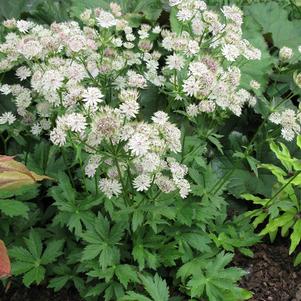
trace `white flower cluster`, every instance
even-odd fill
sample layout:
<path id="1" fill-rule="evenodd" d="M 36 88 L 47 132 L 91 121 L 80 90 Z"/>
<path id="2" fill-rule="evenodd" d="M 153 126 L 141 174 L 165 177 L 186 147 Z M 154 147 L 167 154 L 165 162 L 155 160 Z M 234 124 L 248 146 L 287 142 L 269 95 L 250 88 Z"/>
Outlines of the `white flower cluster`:
<path id="1" fill-rule="evenodd" d="M 10 112 L 6 112 L 0 115 L 0 125 L 6 124 L 11 125 L 16 121 L 16 117 Z"/>
<path id="2" fill-rule="evenodd" d="M 282 61 L 287 61 L 291 59 L 293 55 L 293 50 L 291 48 L 287 47 L 286 48 L 285 46 L 281 48 L 279 52 L 279 59 Z"/>
<path id="3" fill-rule="evenodd" d="M 236 115 L 240 115 L 244 104 L 254 105 L 256 99 L 248 92 L 240 87 L 240 69 L 234 63 L 246 60 L 258 60 L 262 57 L 260 50 L 253 47 L 247 40 L 243 39 L 241 27 L 243 21 L 241 10 L 235 6 L 224 6 L 220 14 L 208 9 L 204 1 L 194 0 L 179 1 L 175 0 L 170 0 L 170 6 L 177 11 L 176 16 L 182 27 L 181 33 L 172 32 L 167 30 L 162 31 L 162 47 L 171 53 L 166 59 L 166 64 L 164 70 L 166 89 L 172 89 L 177 94 L 176 99 L 195 99 L 200 104 L 192 104 L 186 108 L 189 116 L 193 117 L 202 112 L 212 112 L 218 107 L 232 111 Z"/>
<path id="4" fill-rule="evenodd" d="M 282 127 L 281 132 L 283 138 L 288 141 L 292 141 L 295 137 L 295 136 L 300 134 L 301 132 L 301 113 L 296 113 L 294 110 L 290 109 L 286 109 L 285 111 L 272 113 L 269 118 L 270 121 Z"/>
<path id="5" fill-rule="evenodd" d="M 161 33 L 161 28 L 143 24 L 135 31 L 122 16 L 120 7 L 112 2 L 110 12 L 101 9 L 87 10 L 80 16 L 85 25 L 82 29 L 77 22 L 53 23 L 49 28 L 27 21 L 6 20 L 3 25 L 10 30 L 0 48 L 3 58 L 0 62 L 0 70 L 5 71 L 16 68 L 16 76 L 25 85 L 1 85 L 0 92 L 6 95 L 11 94 L 17 107 L 17 112 L 23 122 L 31 127 L 30 131 L 34 135 L 41 135 L 44 131 L 49 132 L 50 140 L 58 146 L 73 145 L 83 143 L 87 152 L 92 153 L 85 167 L 85 172 L 88 177 L 94 177 L 98 170 L 100 176 L 99 187 L 109 198 L 120 194 L 122 190 L 122 180 L 131 181 L 131 186 L 138 191 L 145 191 L 156 185 L 163 193 L 178 191 L 184 199 L 190 191 L 190 185 L 184 178 L 188 169 L 174 160 L 170 155 L 181 151 L 180 132 L 176 126 L 169 122 L 167 114 L 159 111 L 153 115 L 152 123 L 138 122 L 140 89 L 147 88 L 148 82 L 161 87 L 165 79 L 158 73 L 160 53 L 153 50 L 153 41 Z M 8 112 L 0 116 L 0 122 L 11 124 L 16 120 L 15 116 Z"/>
<path id="6" fill-rule="evenodd" d="M 0 44 L 0 71 L 5 72 L 12 69 L 16 69 L 16 77 L 25 85 L 0 85 L 0 92 L 6 95 L 12 94 L 21 121 L 27 125 L 31 125 L 30 131 L 35 135 L 40 135 L 52 128 L 54 117 L 62 110 L 72 111 L 79 106 L 84 110 L 84 115 L 96 113 L 102 103 L 108 101 L 107 85 L 110 84 L 112 94 L 109 101 L 120 93 L 127 94 L 123 90 L 129 87 L 134 90 L 147 88 L 148 81 L 160 87 L 165 79 L 157 74 L 161 54 L 153 49 L 152 41 L 157 38 L 161 30 L 159 26 L 152 29 L 148 24 L 142 24 L 136 33 L 123 16 L 120 8 L 117 4 L 111 3 L 109 12 L 99 9 L 85 11 L 81 16 L 85 25 L 82 29 L 78 23 L 73 21 L 61 23 L 54 23 L 49 27 L 36 24 L 32 22 L 23 20 L 17 21 L 13 19 L 4 21 L 4 25 L 8 31 L 4 43 Z M 123 113 L 127 112 L 129 117 L 134 118 L 140 106 L 125 95 L 123 103 L 120 109 Z M 52 133 L 52 140 L 61 139 L 62 144 L 64 140 L 59 129 Z M 139 73 L 134 70 L 139 66 Z"/>
<path id="7" fill-rule="evenodd" d="M 190 191 L 190 186 L 187 180 L 184 178 L 187 173 L 187 167 L 176 162 L 174 158 L 170 157 L 170 153 L 177 153 L 181 151 L 181 144 L 180 140 L 181 136 L 180 130 L 173 124 L 168 121 L 168 115 L 161 111 L 156 112 L 152 118 L 152 123 L 139 122 L 131 119 L 138 111 L 133 114 L 130 108 L 130 113 L 124 109 L 125 101 L 117 108 L 113 108 L 109 106 L 102 106 L 100 110 L 92 116 L 90 124 L 87 120 L 81 113 L 68 113 L 58 118 L 56 122 L 56 126 L 51 132 L 50 136 L 53 143 L 62 146 L 70 139 L 74 142 L 79 136 L 80 141 L 86 145 L 86 150 L 92 154 L 86 165 L 85 170 L 88 177 L 93 177 L 98 168 L 105 177 L 102 177 L 99 183 L 100 188 L 108 198 L 119 195 L 122 191 L 121 178 L 133 178 L 132 186 L 138 191 L 146 191 L 153 185 L 157 185 L 161 191 L 167 193 L 178 190 L 182 198 L 186 197 Z M 116 166 L 115 148 L 118 149 L 120 166 Z M 137 97 L 137 92 L 130 90 L 127 94 Z M 134 97 L 127 102 L 135 102 Z"/>
<path id="8" fill-rule="evenodd" d="M 168 115 L 160 111 L 154 114 L 151 123 L 142 122 L 139 113 L 140 106 L 139 101 L 141 90 L 147 88 L 150 83 L 171 94 L 185 106 L 189 116 L 193 117 L 202 112 L 210 113 L 217 109 L 228 110 L 239 116 L 244 104 L 253 105 L 256 100 L 250 93 L 240 87 L 240 70 L 235 64 L 243 60 L 260 59 L 260 52 L 241 36 L 242 13 L 236 6 L 224 6 L 220 14 L 210 10 L 204 1 L 196 0 L 171 0 L 170 4 L 176 11 L 176 15 L 184 30 L 178 33 L 145 24 L 133 29 L 122 13 L 119 5 L 111 2 L 109 11 L 98 9 L 84 11 L 81 16 L 83 27 L 74 21 L 52 24 L 48 27 L 23 20 L 7 20 L 3 23 L 7 31 L 4 42 L 0 46 L 0 71 L 15 70 L 15 75 L 22 84 L 0 85 L 0 92 L 5 95 L 11 95 L 16 106 L 17 117 L 8 112 L 0 116 L 1 124 L 11 124 L 17 119 L 26 126 L 30 127 L 30 132 L 34 135 L 49 135 L 52 142 L 60 146 L 84 143 L 91 157 L 86 165 L 86 176 L 93 177 L 98 170 L 100 179 L 99 187 L 109 198 L 122 192 L 122 177 L 137 191 L 146 191 L 156 185 L 163 192 L 179 191 L 181 197 L 186 197 L 190 190 L 189 184 L 184 178 L 188 169 L 171 158 L 171 153 L 181 152 L 180 132 L 168 119 Z M 116 157 L 122 158 L 120 166 L 116 166 Z M 162 68 L 164 60 L 167 64 Z M 160 45 L 155 50 L 154 45 Z"/>

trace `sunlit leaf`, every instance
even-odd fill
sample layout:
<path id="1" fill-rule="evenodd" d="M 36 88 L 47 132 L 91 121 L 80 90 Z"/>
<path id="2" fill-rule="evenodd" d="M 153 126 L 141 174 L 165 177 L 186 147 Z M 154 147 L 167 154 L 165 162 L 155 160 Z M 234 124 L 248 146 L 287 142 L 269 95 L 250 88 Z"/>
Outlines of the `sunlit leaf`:
<path id="1" fill-rule="evenodd" d="M 27 169 L 25 165 L 17 161 L 15 161 L 13 157 L 1 155 L 0 158 L 0 190 L 12 190 L 20 188 L 20 187 L 35 184 L 36 182 L 51 178 L 44 176 L 39 175 Z"/>

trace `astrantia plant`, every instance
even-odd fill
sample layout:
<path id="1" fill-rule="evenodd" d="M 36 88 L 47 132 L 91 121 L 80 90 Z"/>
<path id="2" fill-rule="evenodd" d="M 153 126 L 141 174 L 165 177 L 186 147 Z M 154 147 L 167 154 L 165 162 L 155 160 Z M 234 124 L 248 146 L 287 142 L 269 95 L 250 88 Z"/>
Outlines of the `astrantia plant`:
<path id="1" fill-rule="evenodd" d="M 283 138 L 291 142 L 300 132 L 300 113 L 287 104 L 296 93 L 285 91 L 272 98 L 255 78 L 246 85 L 242 83 L 242 67 L 254 61 L 260 61 L 262 52 L 244 38 L 242 10 L 235 6 L 224 6 L 220 11 L 208 6 L 205 1 L 191 0 L 169 0 L 170 23 L 161 26 L 144 20 L 141 24 L 129 14 L 124 15 L 119 4 L 111 3 L 108 10 L 97 8 L 83 11 L 79 20 L 43 25 L 27 20 L 10 19 L 3 22 L 3 35 L 0 47 L 0 69 L 3 75 L 0 91 L 6 102 L 0 116 L 0 135 L 5 153 L 18 156 L 29 169 L 48 176 L 40 179 L 50 179 L 39 186 L 26 187 L 3 195 L 0 201 L 1 222 L 0 228 L 12 259 L 12 275 L 21 275 L 25 285 L 45 283 L 56 291 L 74 285 L 83 298 L 89 300 L 135 300 L 170 301 L 200 298 L 212 301 L 230 301 L 247 299 L 252 295 L 236 284 L 244 274 L 240 268 L 228 267 L 235 250 L 251 257 L 250 246 L 259 240 L 247 218 L 228 216 L 229 199 L 238 198 L 247 193 L 267 194 L 264 176 L 259 168 L 259 136 L 266 147 L 268 140 L 279 137 L 279 127 L 272 131 L 272 124 L 281 125 Z M 275 66 L 280 73 L 291 68 L 293 53 L 289 48 L 282 48 Z M 240 133 L 232 129 L 235 123 L 240 131 L 250 119 L 255 125 L 262 116 L 262 121 L 257 130 Z M 2 211 L 1 202 L 19 204 L 19 211 L 14 214 L 9 206 Z M 298 69 L 290 75 L 296 87 L 300 87 Z M 252 177 L 261 188 L 250 188 L 245 184 Z"/>

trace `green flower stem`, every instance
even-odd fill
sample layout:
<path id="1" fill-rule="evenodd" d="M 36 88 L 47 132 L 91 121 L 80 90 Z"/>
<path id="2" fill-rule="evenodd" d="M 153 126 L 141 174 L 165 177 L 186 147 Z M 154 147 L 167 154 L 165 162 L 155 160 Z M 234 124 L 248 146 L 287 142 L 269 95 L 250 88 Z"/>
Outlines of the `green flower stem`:
<path id="1" fill-rule="evenodd" d="M 64 147 L 62 150 L 62 154 L 63 160 L 67 168 L 67 172 L 70 180 L 73 187 L 75 187 L 75 185 L 71 172 L 70 168 L 68 164 L 65 152 L 65 151 Z"/>
<path id="2" fill-rule="evenodd" d="M 110 140 L 109 138 L 112 149 L 113 155 L 114 155 L 113 158 L 114 161 L 116 166 L 119 178 L 120 181 L 122 186 L 122 191 L 124 198 L 124 200 L 127 206 L 129 206 L 129 202 L 128 195 L 126 193 L 126 188 L 122 174 L 118 159 L 118 154 L 115 150 L 115 148 L 111 139 Z"/>
<path id="3" fill-rule="evenodd" d="M 243 153 L 244 157 L 250 154 L 250 152 L 252 148 L 254 142 L 264 126 L 268 120 L 271 114 L 282 104 L 286 101 L 291 99 L 294 95 L 290 95 L 289 97 L 284 99 L 276 105 L 266 117 L 265 117 L 248 144 L 244 152 Z M 229 179 L 237 167 L 240 162 L 240 160 L 234 164 L 234 165 L 232 169 L 227 173 L 219 180 L 217 182 L 214 186 L 210 191 L 209 193 L 210 195 L 213 191 L 213 196 L 218 192 Z"/>
<path id="4" fill-rule="evenodd" d="M 290 178 L 290 180 L 279 189 L 271 198 L 267 203 L 266 206 L 269 206 L 272 202 L 286 187 L 291 184 L 293 180 L 301 174 L 301 170 L 299 170 L 294 176 Z"/>
<path id="5" fill-rule="evenodd" d="M 85 191 L 88 192 L 88 188 L 86 180 L 85 173 L 83 166 L 83 164 L 81 156 L 80 155 L 79 162 L 81 171 L 84 185 Z"/>

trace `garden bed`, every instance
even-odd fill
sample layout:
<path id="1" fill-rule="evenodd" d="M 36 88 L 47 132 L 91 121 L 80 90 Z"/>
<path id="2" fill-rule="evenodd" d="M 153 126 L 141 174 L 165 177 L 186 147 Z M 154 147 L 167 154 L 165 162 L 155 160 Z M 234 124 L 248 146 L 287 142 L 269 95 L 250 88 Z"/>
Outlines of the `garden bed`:
<path id="1" fill-rule="evenodd" d="M 58 300 L 151 301 L 226 301 L 259 300 L 301 301 L 301 266 L 301 0 L 115 0 L 35 0 L 10 0 L 8 4 L 0 4 L 0 92 L 0 301 Z"/>
<path id="2" fill-rule="evenodd" d="M 243 267 L 248 273 L 241 281 L 241 286 L 253 292 L 253 296 L 249 301 L 301 301 L 301 269 L 293 266 L 292 258 L 287 256 L 288 250 L 287 243 L 279 242 L 273 245 L 264 243 L 254 246 L 253 250 L 254 254 L 253 258 L 246 257 L 238 253 L 234 260 L 234 264 L 239 267 Z M 17 301 L 21 300 L 26 301 L 80 301 L 81 299 L 74 290 L 63 290 L 59 293 L 55 293 L 50 289 L 39 287 L 33 287 L 29 289 L 12 284 L 12 286 L 7 293 L 1 292 L 0 301 Z"/>
<path id="3" fill-rule="evenodd" d="M 241 286 L 253 292 L 253 298 L 249 299 L 252 301 L 301 301 L 301 272 L 300 268 L 294 268 L 292 258 L 287 256 L 288 252 L 288 247 L 282 243 L 272 245 L 264 243 L 255 246 L 253 249 L 254 253 L 254 258 L 249 258 L 241 255 L 237 255 L 234 261 L 236 265 L 244 268 L 248 273 L 241 281 Z"/>

